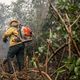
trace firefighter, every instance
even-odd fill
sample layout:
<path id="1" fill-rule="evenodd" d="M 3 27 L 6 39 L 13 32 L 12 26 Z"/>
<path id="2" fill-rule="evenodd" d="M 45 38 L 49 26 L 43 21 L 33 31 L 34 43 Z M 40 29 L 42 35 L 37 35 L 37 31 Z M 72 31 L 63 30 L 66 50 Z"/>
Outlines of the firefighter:
<path id="1" fill-rule="evenodd" d="M 7 56 L 8 67 L 9 71 L 7 72 L 12 73 L 13 73 L 13 70 L 11 62 L 15 56 L 16 56 L 18 67 L 20 72 L 23 68 L 24 66 L 24 45 L 21 38 L 20 39 L 19 28 L 19 21 L 17 20 L 12 20 L 9 25 L 9 27 L 3 35 L 3 42 L 5 42 L 5 44 L 8 40 L 9 38 L 9 48 Z"/>
<path id="2" fill-rule="evenodd" d="M 27 39 L 31 39 L 32 41 L 31 41 L 27 43 L 25 43 L 25 46 L 26 56 L 28 56 L 30 62 L 32 60 L 33 54 L 33 40 L 32 39 L 33 34 L 31 29 L 29 29 L 31 28 L 27 26 L 23 26 L 21 30 L 23 38 L 29 40 Z"/>

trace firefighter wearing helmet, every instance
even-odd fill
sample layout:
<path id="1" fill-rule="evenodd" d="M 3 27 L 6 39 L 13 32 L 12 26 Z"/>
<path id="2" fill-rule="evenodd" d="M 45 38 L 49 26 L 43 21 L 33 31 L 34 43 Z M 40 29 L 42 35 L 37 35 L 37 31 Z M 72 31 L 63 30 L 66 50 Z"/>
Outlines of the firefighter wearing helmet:
<path id="1" fill-rule="evenodd" d="M 8 41 L 8 38 L 9 38 L 9 50 L 8 50 L 7 59 L 6 59 L 8 64 L 8 69 L 10 70 L 8 71 L 9 73 L 13 73 L 13 68 L 12 69 L 11 60 L 13 60 L 14 56 L 16 56 L 16 59 L 17 59 L 17 64 L 18 64 L 18 67 L 20 72 L 23 69 L 24 66 L 24 43 L 23 42 L 25 41 L 20 36 L 19 26 L 20 24 L 18 20 L 12 20 L 9 25 L 9 28 L 6 30 L 6 32 L 4 33 L 4 35 L 3 35 L 3 42 L 5 42 L 6 43 Z M 26 37 L 31 35 L 25 35 Z M 24 30 L 25 31 L 25 30 Z M 28 31 L 29 31 L 29 30 Z M 27 32 L 26 32 L 27 33 Z M 29 32 L 28 33 L 29 33 Z M 30 32 L 31 33 L 31 32 Z M 25 34 L 25 33 L 24 34 Z"/>

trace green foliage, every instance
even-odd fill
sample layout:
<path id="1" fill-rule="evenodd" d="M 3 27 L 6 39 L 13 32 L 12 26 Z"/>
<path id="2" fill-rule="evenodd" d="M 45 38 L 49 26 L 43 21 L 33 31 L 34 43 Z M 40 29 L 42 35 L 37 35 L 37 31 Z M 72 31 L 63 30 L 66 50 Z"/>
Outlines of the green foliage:
<path id="1" fill-rule="evenodd" d="M 45 51 L 45 46 L 43 45 L 40 46 L 42 47 L 38 47 L 38 51 L 41 53 L 44 53 Z"/>
<path id="2" fill-rule="evenodd" d="M 57 0 L 57 4 L 59 9 L 64 10 L 62 11 L 68 10 L 69 2 L 69 0 Z"/>
<path id="3" fill-rule="evenodd" d="M 80 66 L 80 58 L 79 58 L 76 63 L 76 66 Z"/>
<path id="4" fill-rule="evenodd" d="M 65 60 L 65 62 L 64 62 L 66 66 L 66 67 L 70 72 L 74 71 L 74 67 L 76 66 L 76 59 L 77 58 L 73 57 L 70 59 Z"/>
<path id="5" fill-rule="evenodd" d="M 65 68 L 64 70 L 65 65 L 60 67 L 55 71 L 56 75 L 55 80 L 57 80 L 60 75 L 66 71 Z"/>
<path id="6" fill-rule="evenodd" d="M 43 34 L 45 37 L 45 40 L 49 35 L 49 31 L 50 27 L 52 31 L 51 35 L 53 37 L 51 38 L 52 42 L 54 48 L 58 48 L 60 45 L 61 44 L 65 42 L 68 36 L 67 32 L 64 27 L 64 26 L 61 22 L 57 15 L 51 11 L 54 11 L 51 9 L 51 5 L 49 11 L 49 12 L 44 24 L 43 29 L 43 31 L 47 30 L 46 31 L 45 33 L 44 31 Z M 66 59 L 62 61 L 65 66 L 66 67 L 62 67 L 60 68 L 59 66 L 59 68 L 55 70 L 56 75 L 55 80 L 58 80 L 59 76 L 63 75 L 61 74 L 68 71 L 69 79 L 70 80 L 79 80 L 80 78 L 80 59 L 76 58 L 75 56 L 70 59 L 67 58 L 67 56 L 63 59 Z M 77 17 L 79 14 L 80 8 L 79 4 L 80 6 L 80 3 L 74 2 L 76 3 L 74 3 L 69 0 L 57 0 L 56 2 L 56 6 L 58 10 L 62 17 L 63 17 L 65 13 L 67 13 L 70 19 L 70 23 L 72 23 Z M 72 28 L 73 39 L 79 43 L 80 41 L 79 33 L 80 29 L 79 26 L 80 24 L 77 22 Z M 46 33 L 47 33 L 47 35 L 46 37 L 45 34 Z M 53 21 L 54 23 L 54 24 L 52 23 Z"/>
<path id="7" fill-rule="evenodd" d="M 79 80 L 80 78 L 80 58 L 77 59 L 75 56 L 70 59 L 67 59 L 63 60 L 63 62 L 65 66 L 65 69 L 66 67 L 69 72 L 70 76 L 69 80 Z"/>

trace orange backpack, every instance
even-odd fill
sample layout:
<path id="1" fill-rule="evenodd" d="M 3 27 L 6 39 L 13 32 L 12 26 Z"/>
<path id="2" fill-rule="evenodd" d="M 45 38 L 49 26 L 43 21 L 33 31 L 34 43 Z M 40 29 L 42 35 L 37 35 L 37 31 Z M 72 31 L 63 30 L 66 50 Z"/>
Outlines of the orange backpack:
<path id="1" fill-rule="evenodd" d="M 32 36 L 32 32 L 30 28 L 26 26 L 25 26 L 23 27 L 22 27 L 21 31 L 23 36 L 27 36 L 25 37 L 29 36 Z"/>

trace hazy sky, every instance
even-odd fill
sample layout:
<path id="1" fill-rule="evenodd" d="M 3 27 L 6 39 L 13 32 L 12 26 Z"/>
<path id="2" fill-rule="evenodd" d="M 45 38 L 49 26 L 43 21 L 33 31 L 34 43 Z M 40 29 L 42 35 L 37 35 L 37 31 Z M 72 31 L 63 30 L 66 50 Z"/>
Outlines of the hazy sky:
<path id="1" fill-rule="evenodd" d="M 15 2 L 17 0 L 0 0 L 0 3 L 4 3 L 8 5 L 12 4 L 11 3 L 11 2 Z"/>

